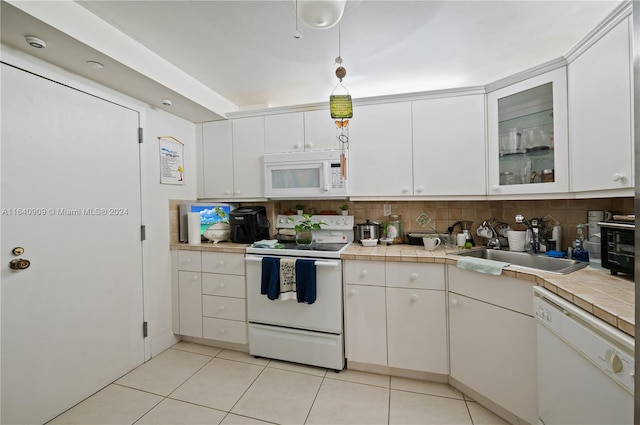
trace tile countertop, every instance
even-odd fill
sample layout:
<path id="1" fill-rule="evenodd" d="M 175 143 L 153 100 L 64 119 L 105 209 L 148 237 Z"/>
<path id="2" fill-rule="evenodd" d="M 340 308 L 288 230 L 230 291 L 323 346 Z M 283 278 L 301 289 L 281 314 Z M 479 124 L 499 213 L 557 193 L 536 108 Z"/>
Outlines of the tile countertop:
<path id="1" fill-rule="evenodd" d="M 219 252 L 235 253 L 244 254 L 246 249 L 250 244 L 241 244 L 228 242 L 214 243 L 206 243 L 202 242 L 204 243 L 198 244 L 174 243 L 170 245 L 170 250 L 189 250 L 196 251 Z"/>
<path id="2" fill-rule="evenodd" d="M 608 270 L 589 267 L 564 275 L 555 274 L 516 266 L 507 266 L 501 275 L 527 280 L 545 288 L 628 334 L 635 337 L 634 282 L 629 279 L 611 275 Z M 439 248 L 433 251 L 426 251 L 422 246 L 401 244 L 388 246 L 364 247 L 354 242 L 340 257 L 344 260 L 362 260 L 437 263 L 456 265 L 457 261 L 457 256 L 446 255 L 449 253 L 456 253 L 458 249 Z"/>

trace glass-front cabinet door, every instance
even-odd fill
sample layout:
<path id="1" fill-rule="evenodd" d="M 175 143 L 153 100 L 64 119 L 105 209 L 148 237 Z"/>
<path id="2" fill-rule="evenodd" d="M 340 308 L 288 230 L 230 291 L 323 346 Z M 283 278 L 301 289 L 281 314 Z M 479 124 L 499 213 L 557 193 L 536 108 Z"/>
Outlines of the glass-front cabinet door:
<path id="1" fill-rule="evenodd" d="M 563 67 L 492 92 L 488 93 L 488 144 L 489 148 L 488 171 L 489 195 L 505 195 L 568 192 L 568 180 L 567 86 L 566 68 Z"/>

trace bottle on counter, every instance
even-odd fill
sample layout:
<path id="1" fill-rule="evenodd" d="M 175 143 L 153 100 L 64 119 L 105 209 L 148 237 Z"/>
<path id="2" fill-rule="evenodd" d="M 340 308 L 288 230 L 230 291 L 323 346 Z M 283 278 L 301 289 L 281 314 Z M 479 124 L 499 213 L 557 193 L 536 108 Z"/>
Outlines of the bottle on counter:
<path id="1" fill-rule="evenodd" d="M 403 243 L 403 228 L 401 219 L 401 215 L 391 215 L 389 224 L 387 226 L 387 238 L 393 239 L 393 244 L 398 244 Z"/>

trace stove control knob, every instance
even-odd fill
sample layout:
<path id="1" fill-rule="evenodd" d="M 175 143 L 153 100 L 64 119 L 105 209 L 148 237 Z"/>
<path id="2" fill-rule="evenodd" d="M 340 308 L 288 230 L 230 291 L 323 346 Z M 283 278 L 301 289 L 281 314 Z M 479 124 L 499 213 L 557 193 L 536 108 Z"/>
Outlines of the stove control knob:
<path id="1" fill-rule="evenodd" d="M 621 373 L 623 369 L 623 365 L 621 360 L 617 353 L 613 350 L 608 350 L 605 356 L 608 364 L 608 365 L 612 371 L 616 374 L 620 374 Z"/>

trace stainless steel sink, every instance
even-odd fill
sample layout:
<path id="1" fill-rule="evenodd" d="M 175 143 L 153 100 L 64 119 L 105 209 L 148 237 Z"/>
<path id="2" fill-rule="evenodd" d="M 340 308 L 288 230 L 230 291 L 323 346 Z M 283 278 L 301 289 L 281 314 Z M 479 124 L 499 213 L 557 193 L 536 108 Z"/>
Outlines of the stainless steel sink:
<path id="1" fill-rule="evenodd" d="M 543 254 L 531 254 L 526 252 L 522 252 L 481 248 L 461 251 L 452 254 L 462 256 L 467 256 L 505 262 L 515 266 L 525 267 L 553 273 L 566 274 L 586 267 L 588 263 L 562 258 L 558 258 L 548 257 Z"/>

